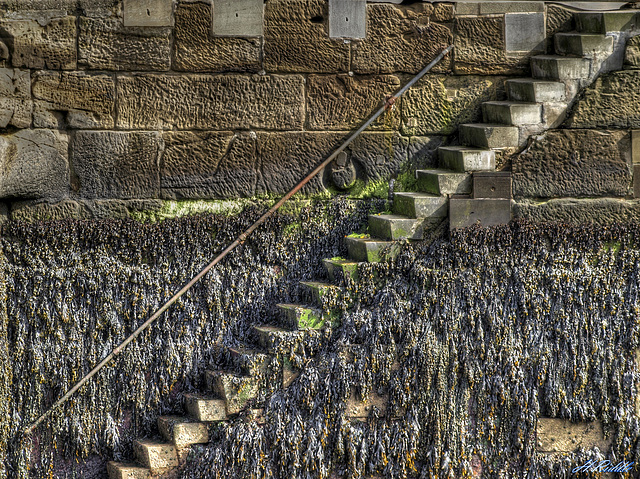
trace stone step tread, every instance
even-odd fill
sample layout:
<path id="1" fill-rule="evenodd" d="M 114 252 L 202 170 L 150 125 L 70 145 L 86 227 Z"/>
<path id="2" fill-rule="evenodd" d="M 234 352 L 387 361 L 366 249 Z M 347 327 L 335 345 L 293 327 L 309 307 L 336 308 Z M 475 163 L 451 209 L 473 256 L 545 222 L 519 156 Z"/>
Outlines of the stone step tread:
<path id="1" fill-rule="evenodd" d="M 353 258 L 358 261 L 369 262 L 378 262 L 397 255 L 398 249 L 393 247 L 397 243 L 394 241 L 386 241 L 370 237 L 346 237 L 345 240 L 349 254 Z M 388 253 L 383 256 L 380 255 L 383 250 Z"/>
<path id="2" fill-rule="evenodd" d="M 460 145 L 462 146 L 448 146 L 444 147 L 442 146 L 437 149 L 440 150 L 455 152 L 476 152 L 493 151 L 492 149 Z"/>
<path id="3" fill-rule="evenodd" d="M 328 289 L 339 289 L 339 287 L 332 284 L 328 283 L 313 281 L 300 281 L 299 283 L 304 286 L 308 288 L 317 289 L 327 288 Z"/>
<path id="4" fill-rule="evenodd" d="M 597 33 L 588 33 L 576 31 L 571 32 L 561 32 L 555 33 L 555 36 L 560 37 L 580 37 L 592 39 L 601 39 L 606 40 L 604 39 L 609 38 L 605 34 Z"/>
<path id="5" fill-rule="evenodd" d="M 127 463 L 123 462 L 109 461 L 107 467 L 109 479 L 150 479 L 151 475 L 151 470 L 136 463 Z"/>
<path id="6" fill-rule="evenodd" d="M 143 465 L 149 468 L 153 473 L 176 467 L 178 466 L 178 460 L 177 451 L 174 445 L 165 441 L 154 439 L 139 439 L 134 442 L 134 449 L 138 460 Z"/>
<path id="7" fill-rule="evenodd" d="M 189 393 L 184 395 L 185 403 L 185 409 L 196 421 L 211 422 L 226 420 L 226 413 L 225 409 L 226 405 L 224 400 L 208 394 L 196 393 Z"/>
<path id="8" fill-rule="evenodd" d="M 163 437 L 169 441 L 173 442 L 176 446 L 181 447 L 194 444 L 204 444 L 209 442 L 208 427 L 206 423 L 200 421 L 196 421 L 188 417 L 182 416 L 160 416 L 158 419 L 158 427 Z"/>
<path id="9" fill-rule="evenodd" d="M 564 82 L 545 79 L 533 78 L 517 78 L 511 79 L 506 80 L 506 84 L 513 83 L 538 84 L 542 84 L 556 86 L 560 86 L 564 87 L 565 86 Z"/>
<path id="10" fill-rule="evenodd" d="M 483 105 L 488 105 L 505 107 L 516 106 L 536 108 L 540 108 L 540 104 L 535 102 L 527 102 L 511 100 L 507 100 L 505 101 L 487 101 L 483 102 Z"/>
<path id="11" fill-rule="evenodd" d="M 460 172 L 456 171 L 447 169 L 430 169 L 426 170 L 416 170 L 416 172 L 419 176 L 434 175 L 453 175 L 466 176 L 470 173 Z M 437 196 L 436 194 L 432 196 Z"/>
<path id="12" fill-rule="evenodd" d="M 380 219 L 386 221 L 405 221 L 414 223 L 420 220 L 417 219 L 408 217 L 408 216 L 396 214 L 372 214 L 374 215 L 369 215 L 369 219 Z"/>
<path id="13" fill-rule="evenodd" d="M 290 329 L 284 328 L 280 326 L 265 325 L 257 326 L 251 326 L 255 331 L 266 334 L 289 333 L 293 331 Z M 306 307 L 306 309 L 312 309 L 314 308 Z"/>
<path id="14" fill-rule="evenodd" d="M 434 194 L 422 192 L 396 192 L 393 197 L 399 197 L 415 199 L 436 199 L 441 198 L 441 196 Z M 463 147 L 466 148 L 468 147 Z"/>

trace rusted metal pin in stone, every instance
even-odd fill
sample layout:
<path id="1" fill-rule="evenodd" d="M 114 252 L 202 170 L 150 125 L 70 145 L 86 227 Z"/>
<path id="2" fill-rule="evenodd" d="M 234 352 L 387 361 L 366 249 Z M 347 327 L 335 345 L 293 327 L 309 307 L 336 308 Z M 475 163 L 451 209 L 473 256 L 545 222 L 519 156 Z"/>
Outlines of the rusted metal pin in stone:
<path id="1" fill-rule="evenodd" d="M 31 434 L 48 416 L 63 404 L 117 355 L 121 353 L 126 347 L 130 343 L 144 331 L 154 322 L 174 303 L 229 253 L 246 240 L 249 235 L 277 211 L 280 207 L 345 150 L 347 146 L 389 108 L 393 105 L 397 99 L 419 80 L 448 53 L 452 50 L 453 44 L 446 48 L 408 83 L 392 96 L 385 98 L 383 106 L 375 113 L 333 153 L 319 165 L 245 231 L 192 279 L 186 284 L 165 303 L 151 316 L 86 375 L 79 381 L 63 396 L 59 399 L 33 423 L 22 432 L 24 436 Z"/>

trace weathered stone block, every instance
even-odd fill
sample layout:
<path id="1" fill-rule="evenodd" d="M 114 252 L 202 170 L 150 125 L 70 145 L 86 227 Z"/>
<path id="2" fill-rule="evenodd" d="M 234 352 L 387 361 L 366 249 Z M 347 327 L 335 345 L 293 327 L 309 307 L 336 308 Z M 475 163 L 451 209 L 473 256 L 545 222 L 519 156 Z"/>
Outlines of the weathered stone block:
<path id="1" fill-rule="evenodd" d="M 546 39 L 545 18 L 544 13 L 507 13 L 505 16 L 505 46 L 507 52 L 516 52 L 545 51 L 546 43 Z M 509 5 L 517 4 L 521 2 L 512 2 Z M 544 10 L 544 4 L 539 4 Z"/>
<path id="2" fill-rule="evenodd" d="M 525 53 L 518 55 L 506 55 L 504 16 L 485 16 L 481 17 L 456 17 L 456 34 L 454 38 L 454 49 L 455 53 L 454 70 L 456 74 L 487 74 L 491 75 L 510 74 L 525 74 L 528 70 L 529 54 Z"/>
<path id="3" fill-rule="evenodd" d="M 86 198 L 140 198 L 159 197 L 159 182 L 158 159 L 161 148 L 161 138 L 158 132 L 148 132 L 80 131 L 75 134 L 71 147 L 71 162 L 79 183 L 79 194 Z"/>
<path id="4" fill-rule="evenodd" d="M 80 17 L 78 22 L 79 28 L 78 37 L 78 61 L 81 66 L 91 69 L 114 70 L 169 70 L 171 65 L 170 46 L 171 29 L 167 28 L 144 28 L 124 27 L 120 20 L 115 18 L 95 18 Z"/>
<path id="5" fill-rule="evenodd" d="M 57 203 L 51 204 L 47 202 L 22 201 L 14 202 L 11 206 L 10 219 L 14 221 L 34 222 L 43 221 L 67 219 L 87 219 L 86 212 L 82 205 L 75 201 L 69 200 L 64 200 Z"/>
<path id="6" fill-rule="evenodd" d="M 266 3 L 265 11 L 264 48 L 264 68 L 268 71 L 325 73 L 348 72 L 350 59 L 350 46 L 341 40 L 332 40 L 328 38 L 325 28 L 327 13 L 327 3 L 323 0 L 273 0 Z"/>
<path id="7" fill-rule="evenodd" d="M 416 73 L 421 70 L 452 42 L 452 33 L 450 27 L 443 24 L 431 23 L 429 14 L 419 10 L 401 9 L 393 5 L 367 5 L 367 35 L 365 40 L 353 45 L 351 69 L 357 73 L 388 73 L 399 72 Z M 432 72 L 445 72 L 451 70 L 451 55 L 448 55 L 433 68 Z"/>
<path id="8" fill-rule="evenodd" d="M 173 2 L 169 0 L 123 0 L 123 13 L 125 26 L 138 27 L 158 27 L 171 26 L 173 5 Z"/>
<path id="9" fill-rule="evenodd" d="M 542 452 L 573 452 L 580 448 L 587 449 L 598 447 L 600 451 L 607 451 L 611 445 L 612 437 L 605 438 L 601 422 L 600 421 L 576 423 L 571 422 L 567 420 L 554 418 L 538 418 L 537 425 L 537 451 Z"/>
<path id="10" fill-rule="evenodd" d="M 632 156 L 632 164 L 640 164 L 640 130 L 631 130 L 631 138 L 632 144 L 631 148 Z"/>
<path id="11" fill-rule="evenodd" d="M 62 18 L 51 19 L 43 26 L 35 20 L 16 20 L 0 19 L 0 39 L 11 46 L 11 61 L 13 66 L 36 69 L 70 70 L 76 68 L 76 16 L 66 16 Z"/>
<path id="12" fill-rule="evenodd" d="M 114 110 L 115 88 L 113 76 L 102 74 L 89 74 L 82 72 L 63 72 L 41 71 L 33 74 L 33 83 L 32 87 L 34 102 L 33 122 L 35 127 L 56 128 L 112 128 L 114 124 Z"/>
<path id="13" fill-rule="evenodd" d="M 332 38 L 343 38 L 360 39 L 365 38 L 366 32 L 366 0 L 352 0 L 348 2 L 329 0 L 329 36 Z"/>
<path id="14" fill-rule="evenodd" d="M 425 77 L 402 96 L 402 131 L 403 135 L 452 134 L 462 123 L 471 123 L 481 119 L 481 104 L 486 101 L 504 98 L 504 77 L 463 77 L 434 75 Z"/>
<path id="15" fill-rule="evenodd" d="M 511 174 L 508 172 L 492 172 L 478 172 L 473 174 L 473 198 L 505 198 L 510 199 L 512 196 L 512 183 Z"/>
<path id="16" fill-rule="evenodd" d="M 532 222 L 554 222 L 578 225 L 592 224 L 605 225 L 617 223 L 636 223 L 640 221 L 640 201 L 609 198 L 586 198 L 582 199 L 568 198 L 561 198 L 547 201 L 521 200 L 515 204 L 513 210 L 514 218 L 522 218 Z"/>
<path id="17" fill-rule="evenodd" d="M 578 128 L 590 128 L 605 127 L 640 128 L 640 71 L 627 70 L 614 72 L 598 78 L 593 86 L 588 88 L 583 98 L 578 101 L 568 122 L 571 127 Z"/>
<path id="18" fill-rule="evenodd" d="M 544 12 L 544 2 L 540 1 L 529 2 L 525 1 L 507 2 L 487 2 L 483 1 L 479 3 L 479 13 L 482 15 L 508 13 L 521 12 L 525 13 L 538 12 Z"/>
<path id="19" fill-rule="evenodd" d="M 388 75 L 361 77 L 354 77 L 346 75 L 330 76 L 317 76 L 313 75 L 308 78 L 307 88 L 309 128 L 313 130 L 350 130 L 358 127 L 366 121 L 381 105 L 386 95 L 391 95 L 400 88 L 400 81 L 397 76 Z M 398 100 L 395 105 L 377 120 L 371 128 L 391 130 L 400 128 L 400 104 L 402 100 Z"/>
<path id="20" fill-rule="evenodd" d="M 252 196 L 255 192 L 255 186 L 258 179 L 257 159 L 255 154 L 256 140 L 246 133 L 237 135 L 230 132 L 165 132 L 163 135 L 165 146 L 160 172 L 160 183 L 163 198 L 180 199 L 188 198 L 193 199 L 240 197 Z"/>
<path id="21" fill-rule="evenodd" d="M 14 134 L 0 136 L 0 163 L 3 174 L 0 179 L 0 197 L 8 197 L 25 199 L 40 198 L 54 199 L 66 196 L 69 191 L 68 136 L 63 132 L 48 130 L 22 130 Z"/>
<path id="22" fill-rule="evenodd" d="M 211 29 L 211 5 L 202 3 L 180 3 L 177 7 L 175 15 L 174 44 L 174 68 L 178 70 L 199 72 L 206 71 L 216 72 L 221 71 L 238 71 L 257 72 L 261 69 L 260 60 L 260 39 L 256 37 L 252 38 L 221 37 L 213 36 Z"/>
<path id="23" fill-rule="evenodd" d="M 213 4 L 213 19 L 212 26 L 214 35 L 231 36 L 263 36 L 264 0 L 212 0 Z"/>
<path id="24" fill-rule="evenodd" d="M 508 224 L 511 220 L 511 200 L 507 199 L 485 198 L 480 199 L 451 197 L 449 200 L 449 219 L 450 229 L 466 228 L 471 226 L 478 225 L 485 227 Z"/>
<path id="25" fill-rule="evenodd" d="M 626 47 L 624 62 L 625 68 L 632 68 L 636 69 L 640 68 L 640 35 L 628 39 Z"/>
<path id="26" fill-rule="evenodd" d="M 547 38 L 552 38 L 557 33 L 575 31 L 572 11 L 564 7 L 557 5 L 547 5 L 547 20 L 546 22 Z"/>
<path id="27" fill-rule="evenodd" d="M 602 196 L 623 196 L 628 195 L 631 183 L 630 133 L 625 131 L 567 130 L 550 130 L 542 137 L 529 146 L 523 153 L 513 158 L 513 189 L 515 197 L 532 197 L 536 198 Z"/>
<path id="28" fill-rule="evenodd" d="M 634 164 L 633 167 L 633 189 L 634 197 L 636 198 L 640 198 L 640 164 Z"/>
<path id="29" fill-rule="evenodd" d="M 0 68 L 0 128 L 4 128 L 10 125 L 20 128 L 28 128 L 31 124 L 33 103 L 31 100 L 31 91 L 30 72 L 27 70 L 8 69 Z"/>
<path id="30" fill-rule="evenodd" d="M 179 466 L 176 448 L 173 444 L 169 444 L 155 440 L 144 439 L 134 441 L 134 449 L 137 460 L 150 469 L 153 474 L 165 469 L 171 468 Z"/>
<path id="31" fill-rule="evenodd" d="M 262 129 L 297 130 L 303 127 L 305 114 L 303 77 L 299 75 L 280 76 L 276 75 L 190 75 L 178 76 L 150 75 L 119 76 L 117 93 L 118 101 L 118 127 L 128 129 L 173 129 L 215 129 L 222 130 L 255 128 Z"/>

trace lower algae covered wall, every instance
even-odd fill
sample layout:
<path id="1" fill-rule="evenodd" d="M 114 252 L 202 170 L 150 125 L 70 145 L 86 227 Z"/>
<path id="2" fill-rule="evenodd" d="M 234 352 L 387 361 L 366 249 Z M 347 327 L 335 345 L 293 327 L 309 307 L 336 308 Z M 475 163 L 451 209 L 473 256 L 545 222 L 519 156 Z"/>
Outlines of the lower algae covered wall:
<path id="1" fill-rule="evenodd" d="M 607 227 L 563 227 L 515 222 L 508 226 L 448 233 L 444 227 L 433 242 L 405 243 L 395 261 L 360 265 L 357 282 L 345 278 L 346 302 L 331 305 L 343 311 L 341 324 L 320 342 L 304 345 L 316 353 L 288 388 L 262 396 L 263 422 L 241 416 L 222 424 L 210 444 L 194 447 L 176 476 L 181 478 L 228 477 L 358 478 L 559 477 L 592 459 L 640 461 L 640 422 L 635 408 L 638 376 L 634 353 L 639 344 L 640 229 L 634 225 Z M 303 297 L 297 280 L 327 280 L 320 259 L 345 255 L 343 237 L 365 226 L 367 213 L 384 209 L 384 202 L 334 200 L 315 204 L 300 203 L 274 218 L 220 265 L 25 442 L 19 433 L 241 230 L 256 218 L 261 208 L 249 208 L 231 218 L 221 215 L 192 216 L 154 223 L 121 220 L 48 222 L 39 224 L 7 223 L 3 230 L 6 342 L 2 390 L 4 417 L 0 444 L 4 477 L 105 478 L 105 461 L 130 458 L 132 439 L 154 434 L 158 415 L 182 412 L 182 395 L 201 388 L 205 369 L 220 362 L 216 341 L 230 346 L 249 339 L 250 326 L 273 321 L 275 303 L 300 301 Z M 359 420 L 348 411 L 353 400 L 387 399 Z M 569 419 L 578 430 L 568 430 Z"/>

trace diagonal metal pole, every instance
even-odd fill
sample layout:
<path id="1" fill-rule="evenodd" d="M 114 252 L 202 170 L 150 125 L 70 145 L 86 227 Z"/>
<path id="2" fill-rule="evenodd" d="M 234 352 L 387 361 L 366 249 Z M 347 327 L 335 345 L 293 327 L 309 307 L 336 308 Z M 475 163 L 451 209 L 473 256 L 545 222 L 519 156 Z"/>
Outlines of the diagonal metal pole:
<path id="1" fill-rule="evenodd" d="M 445 49 L 409 82 L 392 96 L 386 99 L 385 104 L 354 133 L 331 155 L 319 165 L 236 239 L 228 246 L 212 261 L 167 301 L 150 317 L 66 393 L 59 399 L 33 423 L 22 432 L 24 436 L 31 434 L 43 421 L 63 404 L 106 365 L 154 322 L 174 303 L 229 253 L 235 248 L 246 240 L 249 235 L 270 217 L 287 201 L 341 153 L 361 133 L 367 128 L 381 115 L 394 104 L 395 100 L 403 94 L 421 78 L 447 54 L 454 46 L 450 45 Z"/>

